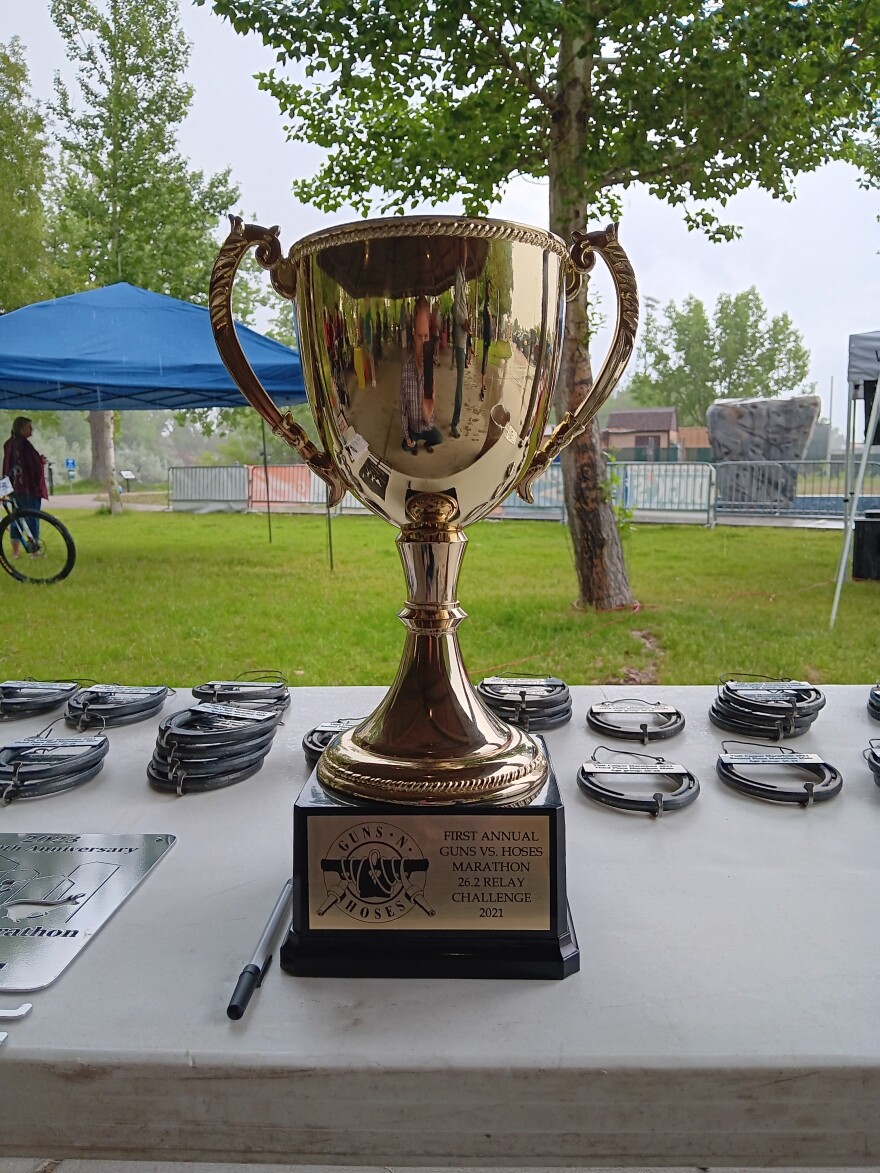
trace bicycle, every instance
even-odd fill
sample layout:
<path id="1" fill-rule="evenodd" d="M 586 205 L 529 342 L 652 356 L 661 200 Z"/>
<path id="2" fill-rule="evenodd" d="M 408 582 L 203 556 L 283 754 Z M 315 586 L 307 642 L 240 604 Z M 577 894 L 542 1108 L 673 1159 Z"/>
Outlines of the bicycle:
<path id="1" fill-rule="evenodd" d="M 54 516 L 41 510 L 17 508 L 11 481 L 6 477 L 0 480 L 0 503 L 5 514 L 0 521 L 0 566 L 17 581 L 38 584 L 48 584 L 62 580 L 69 574 L 75 563 L 76 551 L 73 539 L 66 527 Z M 17 553 L 13 551 L 13 541 L 18 545 Z"/>

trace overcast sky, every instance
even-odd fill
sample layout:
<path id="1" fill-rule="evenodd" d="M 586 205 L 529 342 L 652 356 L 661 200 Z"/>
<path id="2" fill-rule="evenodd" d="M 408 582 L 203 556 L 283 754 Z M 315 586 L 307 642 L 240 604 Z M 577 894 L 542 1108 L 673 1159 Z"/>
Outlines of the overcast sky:
<path id="1" fill-rule="evenodd" d="M 811 375 L 828 415 L 831 379 L 834 383 L 833 420 L 844 431 L 848 335 L 880 329 L 880 195 L 859 190 L 854 169 L 835 164 L 799 181 L 797 200 L 787 205 L 752 190 L 730 202 L 724 214 L 744 229 L 741 240 L 728 244 L 712 244 L 684 227 L 680 214 L 639 191 L 627 193 L 620 230 L 622 242 L 633 263 L 642 295 L 679 302 L 691 293 L 711 306 L 720 292 L 735 294 L 755 284 L 771 315 L 788 312 L 811 353 Z M 207 7 L 196 8 L 181 0 L 182 23 L 193 48 L 189 79 L 195 90 L 194 106 L 181 134 L 181 148 L 193 165 L 210 173 L 229 166 L 242 194 L 240 211 L 263 224 L 280 224 L 285 249 L 305 233 L 354 218 L 351 208 L 329 216 L 298 203 L 290 192 L 291 179 L 313 173 L 321 157 L 316 148 L 287 142 L 274 99 L 258 91 L 252 75 L 273 65 L 273 55 L 254 37 L 241 37 Z M 71 79 L 61 40 L 49 16 L 49 0 L 0 0 L 0 40 L 19 35 L 26 47 L 33 94 L 41 99 L 50 97 L 56 69 Z M 520 180 L 513 183 L 492 215 L 547 227 L 547 185 Z"/>

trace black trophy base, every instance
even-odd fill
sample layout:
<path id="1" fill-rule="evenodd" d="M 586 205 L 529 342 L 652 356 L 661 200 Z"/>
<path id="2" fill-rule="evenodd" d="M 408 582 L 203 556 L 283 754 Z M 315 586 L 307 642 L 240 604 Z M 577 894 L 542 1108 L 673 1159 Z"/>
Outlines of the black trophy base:
<path id="1" fill-rule="evenodd" d="M 293 924 L 280 951 L 280 965 L 291 974 L 320 977 L 561 979 L 579 971 L 579 950 L 566 895 L 564 811 L 553 773 L 533 802 L 521 807 L 464 804 L 436 807 L 345 801 L 324 790 L 313 773 L 294 805 Z"/>
<path id="2" fill-rule="evenodd" d="M 364 942 L 315 940 L 315 933 L 297 933 L 291 928 L 280 954 L 282 967 L 289 972 L 302 976 L 359 977 L 534 979 L 561 979 L 579 971 L 580 965 L 578 945 L 569 909 L 566 905 L 566 932 L 552 941 L 521 941 L 513 933 L 508 939 L 474 940 L 472 934 L 452 935 L 441 941 L 436 940 L 437 934 L 429 932 L 408 934 L 405 943 L 397 933 L 393 941 L 380 943 L 374 940 Z"/>

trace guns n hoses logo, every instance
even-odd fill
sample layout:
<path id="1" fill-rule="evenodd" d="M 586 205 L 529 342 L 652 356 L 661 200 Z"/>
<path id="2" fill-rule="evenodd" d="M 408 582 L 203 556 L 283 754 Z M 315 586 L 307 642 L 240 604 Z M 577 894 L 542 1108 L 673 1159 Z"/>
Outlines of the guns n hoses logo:
<path id="1" fill-rule="evenodd" d="M 416 906 L 430 917 L 436 913 L 423 895 L 429 864 L 417 842 L 398 827 L 384 822 L 361 822 L 352 826 L 336 838 L 321 862 L 326 894 L 316 914 L 322 916 L 336 906 L 354 920 L 378 924 L 400 918 Z"/>

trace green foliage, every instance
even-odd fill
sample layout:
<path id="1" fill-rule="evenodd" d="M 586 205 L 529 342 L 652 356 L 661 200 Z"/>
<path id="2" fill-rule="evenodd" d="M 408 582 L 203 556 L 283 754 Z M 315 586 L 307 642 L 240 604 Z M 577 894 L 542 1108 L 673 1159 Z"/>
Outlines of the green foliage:
<path id="1" fill-rule="evenodd" d="M 636 372 L 627 388 L 635 403 L 647 406 L 675 406 L 679 425 L 704 425 L 708 406 L 718 398 L 769 398 L 797 392 L 810 393 L 815 385 L 804 383 L 809 369 L 809 353 L 787 314 L 768 319 L 766 309 L 755 287 L 735 295 L 720 294 L 711 319 L 703 303 L 692 295 L 679 307 L 671 301 L 660 314 L 650 305 L 643 329 Z"/>
<path id="2" fill-rule="evenodd" d="M 53 113 L 57 122 L 61 160 L 55 223 L 57 259 L 65 270 L 72 290 L 124 281 L 158 292 L 204 304 L 217 245 L 214 234 L 221 217 L 239 197 L 228 170 L 210 177 L 191 169 L 177 148 L 177 133 L 191 103 L 192 89 L 183 79 L 191 51 L 180 26 L 178 0 L 112 0 L 105 6 L 90 0 L 52 0 L 51 13 L 77 71 L 78 100 L 58 78 Z"/>
<path id="3" fill-rule="evenodd" d="M 287 464 L 298 463 L 302 460 L 298 453 L 264 426 L 260 417 L 249 406 L 239 408 L 189 409 L 176 413 L 174 418 L 178 426 L 192 428 L 204 437 L 221 437 L 200 457 L 199 464 L 262 464 L 264 436 L 268 461 L 274 464 Z M 314 444 L 318 444 L 317 429 L 309 406 L 303 402 L 289 407 L 292 416 L 306 431 Z"/>
<path id="4" fill-rule="evenodd" d="M 45 248 L 46 220 L 42 199 L 49 163 L 44 121 L 29 93 L 29 78 L 22 42 L 13 37 L 7 45 L 0 42 L 0 201 L 4 214 L 3 232 L 0 236 L 0 312 L 8 312 L 47 295 L 48 280 Z"/>
<path id="5" fill-rule="evenodd" d="M 861 0 L 765 0 L 758 8 L 748 0 L 715 5 L 679 0 L 660 6 L 648 4 L 486 0 L 477 7 L 446 0 L 424 6 L 404 0 L 295 0 L 210 0 L 240 33 L 255 32 L 277 52 L 278 67 L 259 77 L 260 86 L 274 95 L 290 122 L 290 137 L 327 147 L 330 157 L 314 178 L 296 184 L 297 195 L 331 211 L 347 201 L 365 213 L 386 193 L 382 210 L 400 211 L 419 203 L 461 198 L 468 212 L 483 213 L 512 174 L 551 178 L 564 161 L 566 189 L 601 213 L 614 209 L 616 191 L 642 181 L 661 199 L 683 206 L 690 225 L 723 237 L 736 231 L 718 222 L 716 211 L 750 183 L 789 200 L 794 176 L 832 159 L 848 159 L 876 178 L 879 160 L 865 143 L 875 124 L 880 7 Z M 285 76 L 283 67 L 300 64 L 298 81 Z"/>
<path id="6" fill-rule="evenodd" d="M 212 430 L 219 434 L 220 439 L 211 452 L 202 457 L 202 464 L 262 464 L 264 443 L 269 464 L 301 463 L 300 455 L 282 440 L 274 435 L 257 414 L 249 408 L 223 409 L 213 414 L 218 417 L 213 421 Z M 310 409 L 303 403 L 290 408 L 293 418 L 306 429 L 313 443 L 317 443 L 317 432 Z"/>
<path id="7" fill-rule="evenodd" d="M 737 234 L 717 216 L 731 196 L 753 184 L 783 199 L 791 199 L 794 177 L 832 159 L 854 162 L 873 183 L 880 177 L 880 157 L 866 146 L 876 129 L 880 5 L 866 0 L 748 0 L 601 3 L 597 0 L 486 0 L 475 6 L 448 0 L 416 5 L 409 0 L 208 0 L 241 33 L 255 32 L 276 52 L 277 67 L 259 76 L 259 85 L 275 97 L 288 121 L 290 139 L 313 142 L 329 152 L 315 177 L 294 184 L 295 194 L 329 212 L 347 202 L 364 214 L 375 208 L 398 213 L 425 203 L 461 200 L 467 213 L 484 214 L 515 174 L 549 180 L 549 227 L 566 240 L 592 217 L 620 213 L 620 192 L 636 182 L 683 211 L 688 224 L 719 240 Z M 582 603 L 621 607 L 630 601 L 610 513 L 588 497 L 602 476 L 594 436 L 576 439 L 563 464 Z M 590 385 L 588 283 L 567 313 L 554 405 L 558 413 L 579 407 L 581 388 Z"/>
<path id="8" fill-rule="evenodd" d="M 613 452 L 605 452 L 605 459 L 607 474 L 604 490 L 605 498 L 612 503 L 618 531 L 623 538 L 631 534 L 633 526 L 634 511 L 621 502 L 615 502 L 615 497 L 623 497 L 619 491 L 622 487 L 623 479 L 617 468 L 617 458 Z"/>

